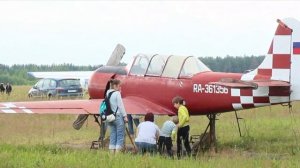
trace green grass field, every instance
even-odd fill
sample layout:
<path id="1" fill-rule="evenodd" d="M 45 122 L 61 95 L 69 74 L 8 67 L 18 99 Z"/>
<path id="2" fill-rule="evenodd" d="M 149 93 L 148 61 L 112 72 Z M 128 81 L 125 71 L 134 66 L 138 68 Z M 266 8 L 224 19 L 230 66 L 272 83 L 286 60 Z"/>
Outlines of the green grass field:
<path id="1" fill-rule="evenodd" d="M 180 160 L 174 160 L 158 156 L 142 156 L 128 153 L 124 154 L 111 155 L 107 150 L 89 150 L 91 141 L 98 139 L 99 129 L 91 116 L 82 129 L 78 131 L 72 128 L 72 124 L 76 117 L 75 115 L 54 115 L 22 114 L 0 114 L 0 167 L 91 167 L 200 167 L 300 167 L 300 103 L 293 103 L 293 111 L 291 114 L 287 107 L 281 105 L 248 110 L 239 111 L 237 114 L 245 119 L 240 121 L 243 137 L 239 137 L 237 125 L 234 113 L 226 113 L 219 115 L 216 123 L 217 143 L 218 153 L 209 152 L 199 155 L 195 158 L 184 158 Z M 28 101 L 27 94 L 30 86 L 15 86 L 11 96 L 4 95 L 0 95 L 0 102 L 13 101 Z M 208 122 L 206 116 L 192 116 L 190 121 L 191 129 L 190 135 L 202 133 L 206 127 Z M 159 127 L 168 117 L 162 116 L 155 119 Z"/>

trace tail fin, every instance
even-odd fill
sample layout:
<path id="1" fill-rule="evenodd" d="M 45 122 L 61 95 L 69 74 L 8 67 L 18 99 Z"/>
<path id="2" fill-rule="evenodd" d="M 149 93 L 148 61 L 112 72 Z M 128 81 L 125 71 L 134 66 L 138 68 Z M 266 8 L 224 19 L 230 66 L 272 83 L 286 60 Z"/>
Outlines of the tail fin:
<path id="1" fill-rule="evenodd" d="M 125 49 L 124 46 L 120 45 L 122 44 L 117 44 L 117 45 L 114 50 L 109 59 L 106 65 L 109 66 L 115 66 L 119 64 L 121 60 L 125 53 Z"/>
<path id="2" fill-rule="evenodd" d="M 290 82 L 291 86 L 291 94 L 290 101 L 296 100 L 300 100 L 300 79 L 297 75 L 297 73 L 300 73 L 300 22 L 291 18 L 289 18 L 282 21 L 278 19 L 278 26 L 276 30 L 275 35 L 273 39 L 267 55 L 264 60 L 257 69 L 243 75 L 242 80 L 268 79 L 271 80 L 279 80 L 283 81 Z"/>

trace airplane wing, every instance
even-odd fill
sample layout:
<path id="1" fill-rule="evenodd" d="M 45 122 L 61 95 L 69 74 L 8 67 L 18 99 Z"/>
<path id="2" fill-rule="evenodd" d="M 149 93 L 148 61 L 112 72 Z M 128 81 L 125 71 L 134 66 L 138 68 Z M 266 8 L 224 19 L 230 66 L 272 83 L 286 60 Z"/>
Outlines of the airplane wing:
<path id="1" fill-rule="evenodd" d="M 35 78 L 68 78 L 85 79 L 89 79 L 91 76 L 93 72 L 94 71 L 58 71 L 54 72 L 27 72 L 28 75 Z"/>
<path id="2" fill-rule="evenodd" d="M 260 86 L 260 87 L 269 86 L 290 86 L 290 84 L 288 82 L 276 80 L 254 80 L 246 81 L 234 79 L 223 79 L 217 82 L 210 82 L 210 84 L 213 84 L 227 87 L 232 88 L 256 88 Z"/>
<path id="3" fill-rule="evenodd" d="M 97 114 L 100 101 L 102 101 L 100 99 L 96 99 L 94 100 L 73 100 L 51 101 L 39 101 L 17 102 L 0 102 L 0 113 L 27 113 L 32 114 L 30 113 L 43 114 Z"/>
<path id="4" fill-rule="evenodd" d="M 91 76 L 93 72 L 94 71 L 58 71 L 54 72 L 28 72 L 28 75 L 35 78 L 68 78 L 85 79 L 89 79 Z M 106 65 L 109 66 L 116 66 L 119 64 L 125 53 L 125 48 L 123 45 L 119 44 L 118 43 L 111 55 Z"/>
<path id="5" fill-rule="evenodd" d="M 88 88 L 87 84 L 92 75 L 94 71 L 57 71 L 53 72 L 27 72 L 28 76 L 29 76 L 40 79 L 45 78 L 54 78 L 58 79 L 71 78 L 80 79 L 81 85 L 86 89 Z M 123 45 L 119 44 L 118 43 L 111 55 L 106 65 L 109 66 L 118 66 L 123 57 L 125 53 L 125 48 Z"/>
<path id="6" fill-rule="evenodd" d="M 156 115 L 175 115 L 175 114 L 172 110 L 154 103 L 145 99 L 138 97 L 130 96 L 126 96 L 128 97 L 123 98 L 124 105 L 127 113 L 130 114 L 146 114 L 147 112 L 151 112 Z"/>
<path id="7" fill-rule="evenodd" d="M 71 100 L 49 101 L 39 101 L 17 102 L 0 102 L 0 113 L 11 113 L 16 114 L 14 113 L 41 114 L 99 114 L 99 106 L 103 99 L 93 99 L 91 100 Z M 157 115 L 174 115 L 174 113 L 170 110 L 146 100 L 136 97 L 127 97 L 123 99 L 123 100 L 127 114 L 146 114 L 147 112 L 151 112 Z"/>

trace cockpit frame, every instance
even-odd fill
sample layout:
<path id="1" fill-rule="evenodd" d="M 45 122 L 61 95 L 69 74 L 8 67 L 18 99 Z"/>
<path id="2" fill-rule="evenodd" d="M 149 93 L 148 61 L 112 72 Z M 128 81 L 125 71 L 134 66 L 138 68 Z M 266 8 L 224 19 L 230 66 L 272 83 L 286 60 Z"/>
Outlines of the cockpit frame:
<path id="1" fill-rule="evenodd" d="M 132 63 L 128 74 L 134 76 L 148 76 L 168 78 L 176 78 L 174 79 L 183 78 L 190 78 L 197 73 L 209 71 L 212 71 L 197 58 L 193 56 L 184 56 L 168 55 L 170 56 L 156 54 L 150 55 L 142 54 L 138 54 L 134 59 Z"/>

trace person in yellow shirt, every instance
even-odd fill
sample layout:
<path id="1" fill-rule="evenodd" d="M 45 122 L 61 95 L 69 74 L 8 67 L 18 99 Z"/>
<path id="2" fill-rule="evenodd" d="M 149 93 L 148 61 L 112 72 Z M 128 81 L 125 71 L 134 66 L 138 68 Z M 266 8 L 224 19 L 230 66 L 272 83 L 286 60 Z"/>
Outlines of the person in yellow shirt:
<path id="1" fill-rule="evenodd" d="M 182 148 L 181 143 L 182 145 L 182 139 L 184 142 L 184 146 L 189 157 L 191 153 L 191 149 L 189 141 L 189 129 L 190 131 L 189 122 L 189 114 L 188 110 L 184 105 L 184 100 L 182 97 L 178 96 L 177 96 L 172 99 L 172 102 L 175 108 L 178 109 L 178 119 L 179 119 L 177 135 L 177 155 L 179 159 L 181 156 L 181 152 Z"/>

